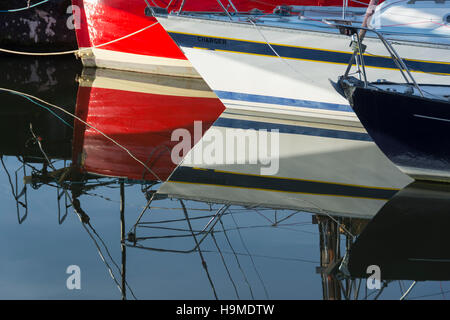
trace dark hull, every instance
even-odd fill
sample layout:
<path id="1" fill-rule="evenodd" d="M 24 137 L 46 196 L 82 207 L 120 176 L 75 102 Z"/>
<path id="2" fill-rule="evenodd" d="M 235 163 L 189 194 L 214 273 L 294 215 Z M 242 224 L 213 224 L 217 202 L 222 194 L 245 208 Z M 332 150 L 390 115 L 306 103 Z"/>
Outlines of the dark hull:
<path id="1" fill-rule="evenodd" d="M 359 87 L 352 87 L 347 92 L 351 104 L 358 117 L 374 141 L 390 160 L 396 164 L 402 171 L 416 179 L 450 181 L 450 103 L 442 101 L 391 92 L 381 91 Z"/>
<path id="2" fill-rule="evenodd" d="M 450 205 L 450 185 L 431 182 L 422 181 L 413 183 L 397 193 L 377 214 L 365 228 L 351 248 L 349 256 L 348 269 L 352 277 L 368 278 L 367 267 L 374 265 L 380 266 L 382 280 L 450 280 L 450 253 L 447 248 L 450 244 L 450 238 L 447 231 L 450 226 L 450 215 L 448 209 Z"/>
<path id="3" fill-rule="evenodd" d="M 72 159 L 72 141 L 73 131 L 71 127 L 62 123 L 63 119 L 68 125 L 73 125 L 73 117 L 53 108 L 47 109 L 43 103 L 37 104 L 22 95 L 13 94 L 0 90 L 0 155 L 25 157 L 28 162 L 43 161 L 43 156 L 37 145 L 30 143 L 31 134 L 30 129 L 30 122 L 33 127 L 33 131 L 42 138 L 42 146 L 50 158 L 61 159 Z M 0 87 L 32 95 L 61 107 L 70 113 L 74 114 L 78 84 L 74 81 L 82 69 L 73 56 L 48 57 L 33 58 L 20 56 L 13 56 L 6 59 L 0 58 L 0 69 L 2 73 L 0 77 Z"/>
<path id="4" fill-rule="evenodd" d="M 51 0 L 37 6 L 18 11 L 10 12 L 0 12 L 0 47 L 8 49 L 28 51 L 58 51 L 76 49 L 77 46 L 75 34 L 75 30 L 70 30 L 67 26 L 67 21 L 71 19 L 71 13 L 67 13 L 68 9 L 71 4 L 71 0 Z M 0 2 L 0 11 L 15 10 L 23 8 L 27 6 L 27 0 L 9 0 Z M 42 1 L 31 1 L 30 5 L 36 4 Z"/>

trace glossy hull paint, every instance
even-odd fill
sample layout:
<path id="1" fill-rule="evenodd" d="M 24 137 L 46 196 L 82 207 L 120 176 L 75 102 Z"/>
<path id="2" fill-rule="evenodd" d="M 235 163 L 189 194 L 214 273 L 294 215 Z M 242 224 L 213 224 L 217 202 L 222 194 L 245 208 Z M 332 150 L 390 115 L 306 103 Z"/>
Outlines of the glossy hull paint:
<path id="1" fill-rule="evenodd" d="M 134 180 L 166 180 L 177 165 L 171 159 L 171 150 L 178 141 L 170 141 L 173 130 L 181 128 L 188 130 L 193 137 L 193 122 L 200 119 L 203 123 L 204 133 L 223 111 L 224 107 L 201 80 L 191 80 L 162 76 L 144 77 L 138 74 L 99 69 L 93 74 L 83 74 L 80 81 L 76 110 L 76 115 L 116 141 L 149 167 L 157 177 L 148 171 L 125 151 L 109 140 L 96 130 L 85 126 L 78 121 L 75 123 L 74 152 L 74 162 L 80 166 L 82 171 L 103 176 L 123 177 Z"/>
<path id="2" fill-rule="evenodd" d="M 122 40 L 103 46 L 83 51 L 81 55 L 84 66 L 107 68 L 150 73 L 190 77 L 199 77 L 198 73 L 194 70 L 182 52 L 159 24 Z M 102 45 L 136 32 L 157 22 L 154 18 L 146 17 L 144 13 L 146 5 L 144 0 L 72 0 L 73 4 L 80 8 L 80 17 L 76 32 L 79 48 L 84 49 Z M 326 5 L 341 4 L 341 0 L 267 0 L 263 1 L 253 0 L 235 0 L 234 3 L 239 11 L 248 11 L 254 8 L 269 12 L 278 4 Z M 185 10 L 190 11 L 222 11 L 216 0 L 198 0 L 194 1 L 186 1 Z M 173 1 L 170 9 L 174 10 L 179 8 L 181 1 Z M 151 2 L 165 7 L 164 2 L 159 0 Z"/>
<path id="3" fill-rule="evenodd" d="M 450 181 L 450 102 L 427 99 L 411 95 L 406 95 L 357 87 L 351 96 L 352 106 L 365 128 L 378 146 L 402 171 L 416 179 L 425 180 Z"/>

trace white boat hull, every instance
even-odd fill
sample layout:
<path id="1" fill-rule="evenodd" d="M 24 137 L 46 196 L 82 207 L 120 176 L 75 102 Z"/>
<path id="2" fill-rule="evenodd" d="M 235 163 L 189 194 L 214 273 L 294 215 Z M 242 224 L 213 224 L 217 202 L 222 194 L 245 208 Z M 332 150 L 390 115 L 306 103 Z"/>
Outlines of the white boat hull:
<path id="1" fill-rule="evenodd" d="M 317 121 L 338 121 L 342 124 L 360 126 L 359 122 L 345 98 L 336 91 L 330 81 L 337 81 L 338 77 L 344 74 L 352 53 L 349 46 L 351 38 L 329 30 L 324 32 L 288 29 L 284 28 L 214 20 L 169 15 L 157 18 L 181 48 L 196 69 L 223 102 L 228 109 L 261 111 L 276 114 L 287 119 L 295 117 Z M 432 45 L 418 45 L 407 42 L 399 42 L 394 45 L 400 56 L 418 70 L 412 70 L 417 82 L 450 84 L 450 51 L 446 46 Z M 379 40 L 367 37 L 363 42 L 367 45 L 366 64 L 369 80 L 386 79 L 393 81 L 405 81 L 388 56 L 386 49 Z M 438 76 L 438 72 L 445 73 Z"/>

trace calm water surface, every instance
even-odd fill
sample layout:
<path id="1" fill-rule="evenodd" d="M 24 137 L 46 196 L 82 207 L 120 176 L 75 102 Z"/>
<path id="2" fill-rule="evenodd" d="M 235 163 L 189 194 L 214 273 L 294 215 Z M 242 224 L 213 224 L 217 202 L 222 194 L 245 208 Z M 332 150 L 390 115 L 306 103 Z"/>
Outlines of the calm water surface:
<path id="1" fill-rule="evenodd" d="M 125 232 L 136 230 L 137 243 L 126 240 L 126 264 L 127 298 L 148 299 L 214 299 L 214 290 L 220 299 L 345 299 L 344 288 L 351 284 L 352 277 L 345 278 L 330 270 L 329 263 L 332 256 L 343 257 L 353 241 L 349 234 L 358 236 L 371 218 L 329 215 L 319 209 L 308 212 L 277 204 L 269 205 L 237 203 L 231 197 L 228 204 L 223 201 L 194 201 L 192 196 L 165 198 L 159 195 L 139 219 L 140 214 L 155 190 L 161 186 L 146 179 L 136 179 L 133 175 L 143 169 L 122 150 L 100 135 L 89 135 L 69 115 L 34 98 L 2 90 L 0 94 L 1 130 L 0 147 L 3 163 L 0 174 L 2 213 L 0 217 L 0 299 L 120 299 L 122 257 L 120 207 L 120 182 L 124 183 Z M 446 299 L 450 294 L 450 272 L 444 272 L 448 262 L 448 237 L 439 237 L 448 225 L 446 216 L 439 216 L 439 227 L 423 216 L 414 216 L 414 210 L 408 209 L 393 223 L 390 215 L 380 223 L 391 228 L 391 236 L 376 233 L 385 249 L 391 247 L 417 258 L 424 257 L 424 253 L 432 252 L 431 262 L 412 266 L 402 260 L 393 263 L 401 270 L 388 269 L 394 275 L 380 294 L 378 290 L 366 289 L 366 279 L 356 279 L 349 298 L 368 299 L 400 299 L 415 278 L 420 280 L 406 298 Z M 92 82 L 77 60 L 71 58 L 41 59 L 0 56 L 0 87 L 34 96 L 83 117 L 84 92 L 78 84 Z M 112 137 L 127 142 L 129 147 L 149 155 L 167 139 L 167 132 L 153 130 L 151 125 L 141 138 L 119 132 Z M 111 90 L 90 97 L 100 107 L 90 119 L 115 116 L 102 101 L 108 101 L 115 109 L 128 103 L 130 98 L 122 98 Z M 80 176 L 72 172 L 67 176 L 47 174 L 76 162 L 84 167 L 84 171 L 101 172 L 101 176 Z M 78 265 L 81 271 L 81 290 L 68 290 L 66 269 L 71 265 Z M 361 240 L 352 267 L 380 254 L 380 248 L 368 252 Z M 79 199 L 83 211 L 90 217 L 90 225 L 85 228 L 70 204 L 68 197 Z M 160 175 L 175 169 L 162 155 L 159 162 L 150 162 Z M 206 233 L 201 230 L 210 231 L 200 245 L 202 256 L 207 265 L 208 273 L 204 270 L 199 252 L 193 249 Z M 435 208 L 419 199 L 415 205 L 432 215 Z M 238 193 L 251 199 L 254 191 L 241 187 Z M 444 187 L 436 189 L 437 197 L 445 199 L 448 194 Z M 94 82 L 94 86 L 112 89 L 106 82 Z M 190 219 L 194 240 L 183 210 L 183 204 Z M 420 229 L 411 222 L 427 220 Z M 370 244 L 374 241 L 370 234 L 363 239 Z M 126 81 L 119 71 L 113 78 Z M 223 214 L 220 219 L 212 219 L 218 210 Z M 390 252 L 385 260 L 392 261 L 395 253 Z M 32 135 L 37 136 L 42 146 L 42 151 Z M 393 210 L 402 211 L 402 201 Z M 119 120 L 107 124 L 122 126 Z M 117 169 L 120 174 L 115 175 L 110 167 Z M 207 189 L 197 197 L 206 197 Z M 329 276 L 321 275 L 327 270 L 331 272 Z M 46 161 L 45 156 L 51 158 L 51 165 Z M 440 270 L 439 275 L 433 274 L 433 270 Z M 318 164 L 322 155 L 316 154 Z M 169 112 L 161 108 L 159 113 Z"/>

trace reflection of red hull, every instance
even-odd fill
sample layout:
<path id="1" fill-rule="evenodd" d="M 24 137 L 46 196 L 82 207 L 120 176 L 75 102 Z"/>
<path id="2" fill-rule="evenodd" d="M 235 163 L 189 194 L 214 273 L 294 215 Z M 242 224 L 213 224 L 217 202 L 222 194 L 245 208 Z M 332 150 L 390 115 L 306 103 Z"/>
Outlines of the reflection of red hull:
<path id="1" fill-rule="evenodd" d="M 197 77 L 198 75 L 193 69 L 181 51 L 160 25 L 158 24 L 152 27 L 125 39 L 88 51 L 84 51 L 82 55 L 83 63 L 88 66 L 100 67 L 150 73 Z M 113 41 L 142 29 L 156 22 L 154 18 L 144 16 L 145 1 L 141 0 L 72 0 L 73 4 L 81 8 L 80 28 L 76 30 L 79 47 L 84 48 L 96 46 Z M 341 5 L 343 0 L 233 0 L 239 11 L 248 11 L 255 8 L 269 12 L 278 4 L 297 5 Z M 186 2 L 184 9 L 188 11 L 217 11 L 221 10 L 216 0 L 195 0 Z M 170 9 L 177 9 L 181 2 L 174 0 Z M 165 1 L 159 0 L 152 1 L 162 6 Z M 222 0 L 223 4 L 228 1 Z"/>
<path id="2" fill-rule="evenodd" d="M 220 101 L 211 94 L 206 86 L 199 80 L 195 80 L 201 89 L 193 88 L 192 82 L 185 80 L 186 88 L 182 88 L 180 81 L 171 86 L 171 80 L 166 77 L 158 78 L 145 82 L 140 82 L 135 79 L 123 78 L 123 73 L 118 78 L 114 71 L 106 71 L 114 73 L 88 78 L 82 78 L 79 89 L 76 112 L 78 116 L 122 145 L 141 161 L 145 163 L 162 180 L 166 180 L 177 165 L 171 161 L 171 150 L 178 141 L 171 141 L 171 133 L 178 128 L 186 128 L 193 136 L 193 122 L 200 119 L 203 123 L 203 130 L 206 131 L 219 116 L 224 108 Z M 125 177 L 136 180 L 157 180 L 154 176 L 122 149 L 93 129 L 84 126 L 78 121 L 75 128 L 74 151 L 74 163 L 78 163 L 85 172 L 108 176 Z M 156 93 L 162 91 L 166 92 L 163 94 Z"/>

